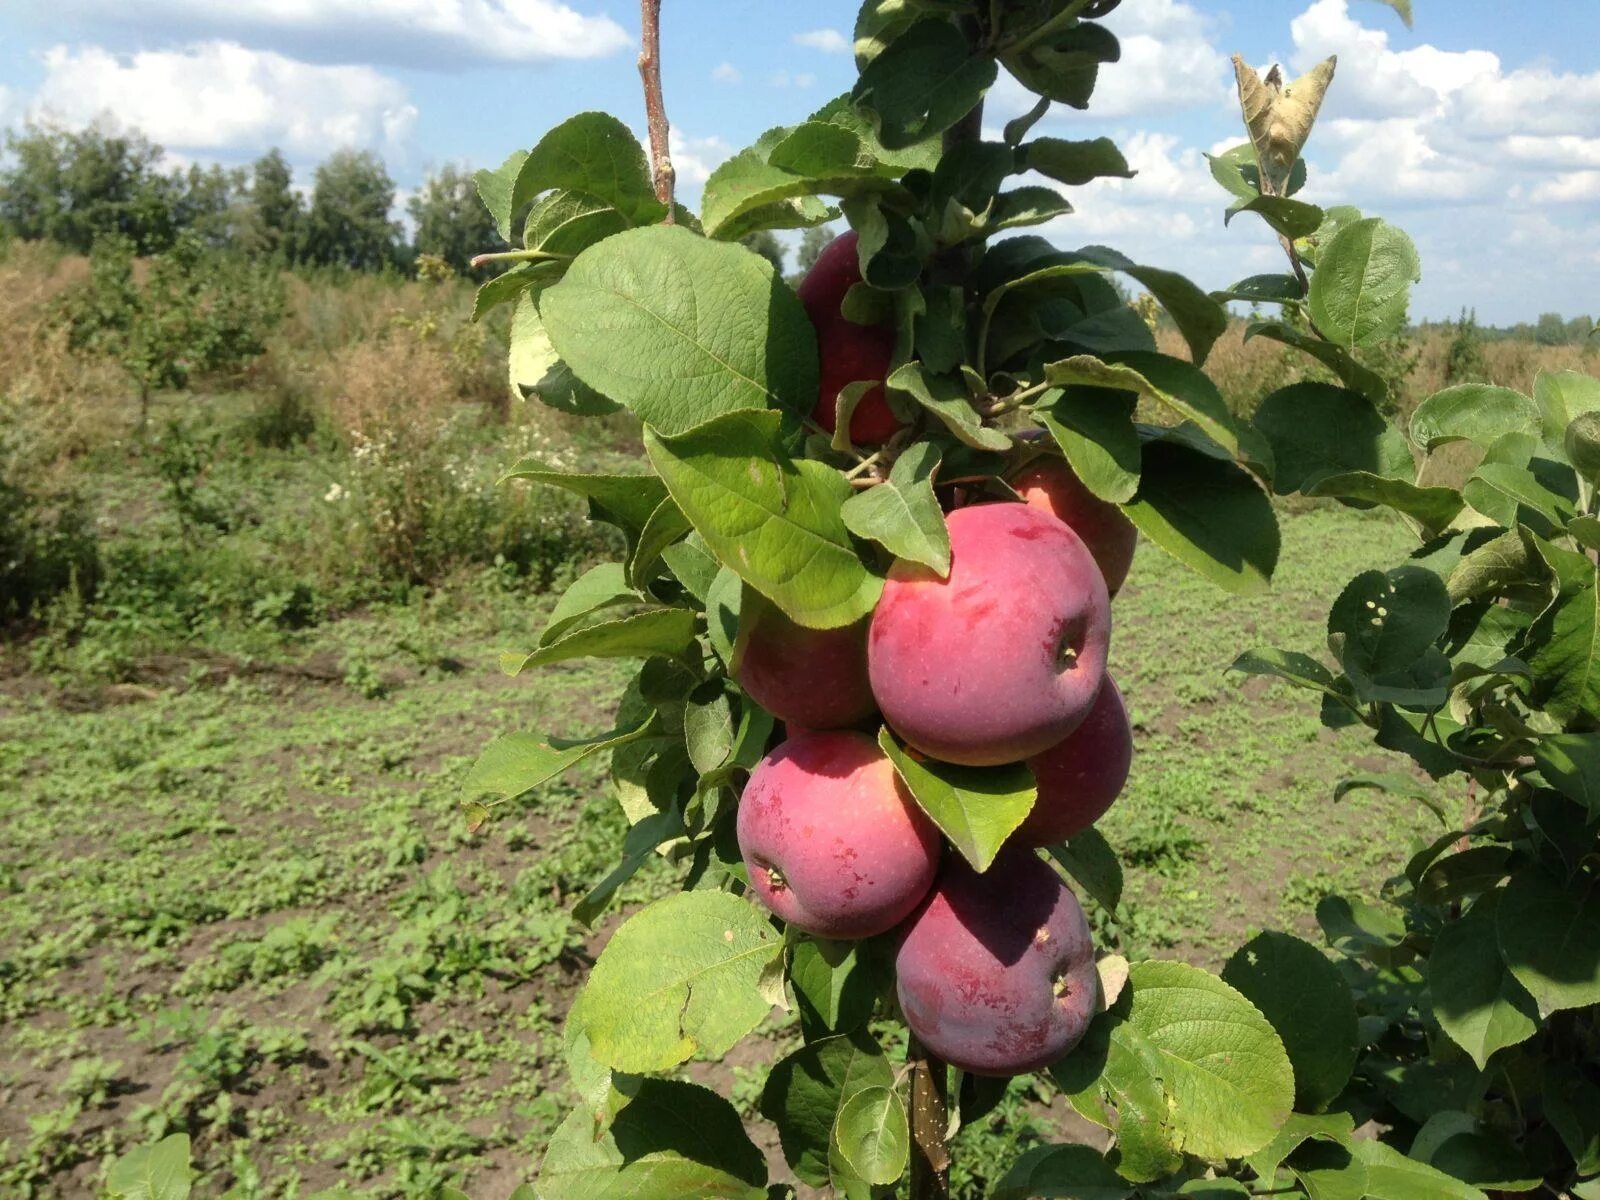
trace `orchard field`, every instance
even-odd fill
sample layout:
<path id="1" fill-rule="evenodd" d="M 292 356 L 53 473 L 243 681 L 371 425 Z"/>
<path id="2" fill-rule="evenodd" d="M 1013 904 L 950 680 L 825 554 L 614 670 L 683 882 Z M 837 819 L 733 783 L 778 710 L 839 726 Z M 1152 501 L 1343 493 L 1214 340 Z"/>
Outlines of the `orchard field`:
<path id="1" fill-rule="evenodd" d="M 592 931 L 572 919 L 570 905 L 611 868 L 623 828 L 596 759 L 469 830 L 459 783 L 487 739 L 509 728 L 579 733 L 606 726 L 624 668 L 569 664 L 513 680 L 497 671 L 498 652 L 534 642 L 560 586 L 614 550 L 563 494 L 493 482 L 519 454 L 538 453 L 568 469 L 618 468 L 639 456 L 638 429 L 622 418 L 583 423 L 502 399 L 503 326 L 468 324 L 464 284 L 288 276 L 286 318 L 252 367 L 185 392 L 157 391 L 145 431 L 126 381 L 104 360 L 68 349 L 44 314 L 87 270 L 73 257 L 16 245 L 2 262 L 8 347 L 0 393 L 22 397 L 5 430 L 10 617 L 0 669 L 0 1143 L 0 1194 L 92 1196 L 112 1155 L 178 1131 L 192 1135 L 201 1196 L 435 1196 L 449 1182 L 493 1200 L 526 1180 L 567 1105 L 560 1063 L 561 1017 L 621 911 L 663 886 L 647 869 Z M 1303 500 L 1283 507 L 1284 549 L 1272 592 L 1248 599 L 1227 598 L 1145 542 L 1117 609 L 1118 677 L 1130 704 L 1138 748 L 1128 793 L 1102 824 L 1126 875 L 1126 953 L 1159 952 L 1215 968 L 1249 931 L 1272 926 L 1310 933 L 1316 899 L 1335 890 L 1375 896 L 1395 863 L 1373 827 L 1425 834 L 1423 819 L 1372 791 L 1333 800 L 1330 783 L 1354 769 L 1408 770 L 1352 733 L 1322 730 L 1313 706 L 1225 669 L 1250 644 L 1319 649 L 1327 603 L 1354 572 L 1407 550 L 1396 524 Z M 1041 1075 L 1014 1080 L 994 1122 L 959 1135 L 954 1191 L 972 1198 L 1030 1143 L 1084 1130 Z M 1211 362 L 1241 413 L 1300 364 L 1230 330 Z M 761 1068 L 793 1048 L 775 1019 L 722 1066 L 689 1070 L 753 1114 Z M 1594 351 L 1503 340 L 1476 347 L 1484 374 L 1525 388 L 1537 368 L 1594 367 Z M 1419 398 L 1444 379 L 1460 330 L 1416 330 L 1387 352 L 1411 358 Z M 775 1145 L 766 1146 L 777 1179 L 788 1177 Z"/>

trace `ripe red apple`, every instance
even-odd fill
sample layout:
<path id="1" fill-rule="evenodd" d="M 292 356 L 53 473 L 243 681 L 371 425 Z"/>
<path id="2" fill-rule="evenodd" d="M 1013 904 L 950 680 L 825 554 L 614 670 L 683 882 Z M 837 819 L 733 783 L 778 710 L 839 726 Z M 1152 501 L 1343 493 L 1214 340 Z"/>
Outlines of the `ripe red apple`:
<path id="1" fill-rule="evenodd" d="M 1078 901 L 1053 869 L 1030 850 L 1006 847 L 982 876 L 956 855 L 949 855 L 934 889 L 910 925 L 896 954 L 898 1000 L 911 1031 L 931 1052 L 963 1070 L 979 1075 L 1008 1076 L 1040 1069 L 1060 1060 L 1080 1041 L 1097 1007 L 1099 988 L 1089 927 Z"/>
<path id="2" fill-rule="evenodd" d="M 1027 759 L 1059 743 L 1087 716 L 1104 679 L 1111 620 L 1105 583 L 1087 548 L 1067 526 L 1046 512 L 1019 502 L 1004 502 L 957 509 L 946 517 L 953 557 L 949 577 L 942 580 L 929 568 L 904 560 L 894 563 L 871 621 L 868 648 L 870 686 L 887 723 L 912 747 L 933 758 L 964 765 L 987 766 Z"/>
<path id="3" fill-rule="evenodd" d="M 1132 731 L 1120 692 L 1108 674 L 1093 706 L 1081 724 L 1059 744 L 1027 760 L 1039 786 L 1036 805 L 1013 836 L 1018 845 L 1041 847 L 1065 841 L 1093 825 L 1114 803 L 1126 782 L 1132 759 Z"/>
<path id="4" fill-rule="evenodd" d="M 847 320 L 840 310 L 849 287 L 863 281 L 858 260 L 858 235 L 852 230 L 834 239 L 824 248 L 796 290 L 816 330 L 820 355 L 819 397 L 812 417 L 832 434 L 836 426 L 836 404 L 839 393 L 849 383 L 865 380 L 883 381 L 888 375 L 895 342 L 894 330 L 888 325 L 866 326 Z M 900 423 L 889 406 L 881 385 L 862 395 L 850 420 L 850 438 L 855 444 L 874 445 L 884 442 L 900 428 Z"/>
<path id="5" fill-rule="evenodd" d="M 736 823 L 738 841 L 754 893 L 774 914 L 803 931 L 834 939 L 864 938 L 888 931 L 907 917 L 927 894 L 938 868 L 940 841 L 937 829 L 909 797 L 889 761 L 873 739 L 861 733 L 832 731 L 789 737 L 756 766 L 741 797 Z"/>
<path id="6" fill-rule="evenodd" d="M 796 724 L 812 730 L 844 728 L 858 724 L 876 712 L 867 674 L 866 654 L 867 620 L 849 626 L 821 631 L 800 626 L 769 601 L 747 588 L 741 604 L 740 627 L 734 650 L 732 672 L 737 682 L 750 697 L 786 724 Z"/>
<path id="7" fill-rule="evenodd" d="M 1091 552 L 1102 572 L 1110 595 L 1116 595 L 1129 574 L 1137 542 L 1137 529 L 1116 505 L 1103 501 L 1090 492 L 1064 460 L 1052 456 L 1034 460 L 1007 481 L 1025 502 L 1052 513 L 1076 532 Z"/>

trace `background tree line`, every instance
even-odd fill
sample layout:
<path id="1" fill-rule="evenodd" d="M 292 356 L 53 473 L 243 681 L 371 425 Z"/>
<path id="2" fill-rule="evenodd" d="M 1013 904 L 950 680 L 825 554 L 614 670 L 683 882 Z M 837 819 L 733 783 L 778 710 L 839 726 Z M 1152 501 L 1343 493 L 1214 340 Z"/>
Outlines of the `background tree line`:
<path id="1" fill-rule="evenodd" d="M 476 192 L 470 171 L 448 164 L 433 172 L 405 204 L 413 225 L 409 240 L 403 225 L 392 218 L 397 189 L 381 158 L 369 151 L 337 150 L 316 167 L 308 194 L 296 189 L 291 166 L 280 150 L 270 150 L 248 167 L 198 166 L 165 168 L 163 148 L 138 133 L 98 125 L 76 131 L 35 124 L 5 137 L 6 156 L 0 163 L 0 233 L 13 238 L 50 241 L 87 254 L 97 238 L 114 234 L 126 239 L 139 255 L 162 254 L 187 234 L 218 250 L 234 250 L 281 263 L 361 270 L 410 269 L 419 254 L 436 255 L 464 273 L 473 254 L 503 246 Z"/>

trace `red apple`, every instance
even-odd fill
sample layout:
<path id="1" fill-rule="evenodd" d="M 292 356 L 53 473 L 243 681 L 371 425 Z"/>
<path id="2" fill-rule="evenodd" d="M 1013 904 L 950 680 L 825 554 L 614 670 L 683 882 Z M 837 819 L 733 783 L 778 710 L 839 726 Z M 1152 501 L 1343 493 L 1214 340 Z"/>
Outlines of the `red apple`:
<path id="1" fill-rule="evenodd" d="M 1091 552 L 1102 572 L 1110 595 L 1114 596 L 1125 581 L 1131 567 L 1137 542 L 1137 529 L 1116 505 L 1102 500 L 1089 491 L 1063 459 L 1048 457 L 1034 460 L 1007 481 L 1025 502 L 1052 513 L 1077 533 Z"/>
<path id="2" fill-rule="evenodd" d="M 736 819 L 737 837 L 753 891 L 768 909 L 798 929 L 826 938 L 855 939 L 883 933 L 905 920 L 926 895 L 938 868 L 940 841 L 936 827 L 907 794 L 895 770 L 874 739 L 860 733 L 835 731 L 804 734 L 786 739 L 755 768 L 742 794 Z"/>
<path id="3" fill-rule="evenodd" d="M 1114 681 L 1108 675 L 1096 700 L 1083 722 L 1063 741 L 1027 761 L 1039 785 L 1036 805 L 1013 836 L 1018 845 L 1042 847 L 1067 840 L 1093 825 L 1114 803 L 1126 783 L 1132 759 L 1132 734 L 1124 703 Z"/>
<path id="4" fill-rule="evenodd" d="M 877 712 L 867 675 L 866 649 L 867 623 L 865 619 L 849 626 L 821 631 L 798 625 L 768 600 L 748 588 L 741 603 L 740 627 L 734 650 L 732 673 L 745 693 L 783 722 L 815 730 L 845 728 L 859 724 Z"/>
<path id="5" fill-rule="evenodd" d="M 863 326 L 844 318 L 841 306 L 850 287 L 863 281 L 858 260 L 858 235 L 852 230 L 829 242 L 798 286 L 796 291 L 816 329 L 820 356 L 819 395 L 813 418 L 831 433 L 836 429 L 836 405 L 839 393 L 849 383 L 866 380 L 881 381 L 887 378 L 895 344 L 895 331 L 888 325 Z M 889 405 L 881 385 L 866 392 L 856 405 L 849 424 L 852 443 L 875 446 L 889 439 L 901 426 Z"/>

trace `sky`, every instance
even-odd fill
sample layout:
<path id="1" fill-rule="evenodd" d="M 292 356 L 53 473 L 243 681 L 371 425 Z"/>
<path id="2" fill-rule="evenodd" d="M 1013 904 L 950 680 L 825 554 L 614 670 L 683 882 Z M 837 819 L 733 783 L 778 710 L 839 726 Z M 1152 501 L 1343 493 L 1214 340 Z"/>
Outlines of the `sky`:
<path id="1" fill-rule="evenodd" d="M 1425 275 L 1412 303 L 1414 319 L 1452 317 L 1465 306 L 1492 324 L 1600 311 L 1600 4 L 1592 0 L 1414 0 L 1414 31 L 1377 0 L 1126 0 L 1106 21 L 1122 40 L 1122 61 L 1106 67 L 1088 113 L 1056 107 L 1035 132 L 1067 137 L 1113 136 L 1139 175 L 1068 191 L 1077 211 L 1041 230 L 1064 247 L 1108 244 L 1141 261 L 1183 271 L 1210 290 L 1282 265 L 1281 250 L 1258 220 L 1221 221 L 1226 198 L 1211 179 L 1203 156 L 1243 140 L 1228 57 L 1236 52 L 1261 69 L 1278 62 L 1293 76 L 1335 52 L 1341 65 L 1306 154 L 1311 178 L 1301 198 L 1325 205 L 1352 204 L 1404 227 L 1418 242 Z M 347 145 L 381 152 L 403 195 L 444 162 L 491 167 L 572 113 L 604 108 L 644 132 L 637 69 L 638 7 L 622 0 L 0 0 L 0 128 L 40 118 L 75 127 L 109 116 L 162 144 L 173 162 L 247 163 L 270 146 L 282 147 L 306 186 L 317 161 Z M 848 42 L 856 5 L 848 0 L 664 0 L 662 73 L 682 199 L 694 207 L 709 170 L 771 126 L 794 123 L 850 87 L 855 75 Z M 1003 73 L 987 101 L 984 125 L 994 133 L 1032 99 Z"/>

